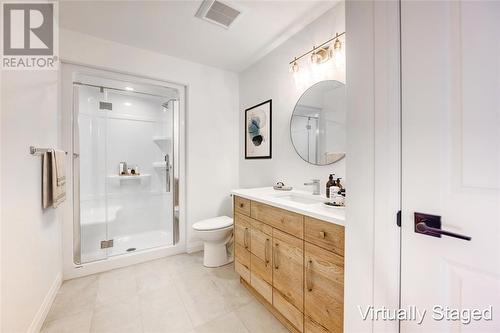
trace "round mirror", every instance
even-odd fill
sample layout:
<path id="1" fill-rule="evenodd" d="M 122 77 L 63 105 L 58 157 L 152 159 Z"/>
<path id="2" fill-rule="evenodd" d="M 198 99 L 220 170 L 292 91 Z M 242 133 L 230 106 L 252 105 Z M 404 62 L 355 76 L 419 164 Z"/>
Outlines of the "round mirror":
<path id="1" fill-rule="evenodd" d="M 302 94 L 295 107 L 291 118 L 290 127 L 291 141 L 298 155 L 307 162 L 317 165 L 326 165 L 336 162 L 345 157 L 345 153 L 346 131 L 345 126 L 346 120 L 345 99 L 345 84 L 341 82 L 333 80 L 328 80 L 319 82 L 315 84 Z"/>

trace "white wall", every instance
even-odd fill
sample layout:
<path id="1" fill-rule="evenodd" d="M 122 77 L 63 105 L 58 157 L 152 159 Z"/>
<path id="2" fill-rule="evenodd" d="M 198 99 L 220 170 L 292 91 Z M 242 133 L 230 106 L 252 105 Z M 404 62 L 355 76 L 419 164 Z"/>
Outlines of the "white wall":
<path id="1" fill-rule="evenodd" d="M 384 307 L 390 309 L 398 309 L 399 279 L 399 239 L 400 229 L 396 224 L 396 214 L 399 208 L 399 177 L 400 171 L 399 158 L 399 111 L 399 40 L 398 3 L 389 1 L 348 1 L 346 7 L 346 29 L 348 33 L 349 45 L 347 52 L 347 175 L 349 179 L 346 213 L 344 299 L 344 332 L 398 332 L 398 321 L 379 321 L 362 320 L 358 306 L 365 310 L 372 305 L 377 309 Z"/>
<path id="2" fill-rule="evenodd" d="M 29 155 L 29 145 L 43 147 L 58 147 L 58 77 L 56 71 L 7 71 L 2 73 L 1 108 L 1 191 L 2 195 L 1 230 L 1 263 L 2 269 L 1 302 L 2 332 L 19 332 L 38 331 L 60 282 L 62 265 L 61 256 L 61 222 L 58 218 L 58 211 L 51 208 L 43 211 L 41 207 L 41 157 Z"/>
<path id="3" fill-rule="evenodd" d="M 296 153 L 291 143 L 289 126 L 290 120 L 295 104 L 305 90 L 314 83 L 327 79 L 334 79 L 345 83 L 345 68 L 343 62 L 337 63 L 330 61 L 315 68 L 311 68 L 307 57 L 300 62 L 300 69 L 297 75 L 289 73 L 289 61 L 295 57 L 311 49 L 313 45 L 319 45 L 336 34 L 345 31 L 345 22 L 344 3 L 341 2 L 253 65 L 240 73 L 240 88 L 239 127 L 241 131 L 239 141 L 239 175 L 240 187 L 270 186 L 277 181 L 283 181 L 298 188 L 304 188 L 303 183 L 313 178 L 321 179 L 321 189 L 324 194 L 329 174 L 333 172 L 340 177 L 345 178 L 345 159 L 328 166 L 314 166 L 303 161 Z M 272 160 L 244 160 L 244 110 L 268 99 L 273 99 L 273 109 Z"/>
<path id="4" fill-rule="evenodd" d="M 186 140 L 186 199 L 187 245 L 188 249 L 202 244 L 192 237 L 191 225 L 196 221 L 210 217 L 231 213 L 231 199 L 228 192 L 238 186 L 238 147 L 234 144 L 238 138 L 237 121 L 238 97 L 238 76 L 234 73 L 109 41 L 100 39 L 72 31 L 61 29 L 60 34 L 61 58 L 67 61 L 80 64 L 186 85 L 187 89 Z"/>

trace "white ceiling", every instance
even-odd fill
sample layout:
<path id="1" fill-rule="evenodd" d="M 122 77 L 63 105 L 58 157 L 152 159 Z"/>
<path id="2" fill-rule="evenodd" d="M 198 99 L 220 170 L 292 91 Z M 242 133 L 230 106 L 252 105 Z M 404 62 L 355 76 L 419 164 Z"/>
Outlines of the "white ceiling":
<path id="1" fill-rule="evenodd" d="M 312 0 L 300 1 L 295 0 L 268 1 L 264 0 L 242 1 L 219 0 L 243 12 L 230 28 L 226 29 L 200 19 L 194 16 L 200 5 L 200 0 L 192 1 L 60 1 L 60 27 L 73 30 L 101 38 L 140 48 L 147 49 L 187 60 L 238 72 L 244 69 L 276 47 L 336 4 L 339 0 L 321 1 Z"/>

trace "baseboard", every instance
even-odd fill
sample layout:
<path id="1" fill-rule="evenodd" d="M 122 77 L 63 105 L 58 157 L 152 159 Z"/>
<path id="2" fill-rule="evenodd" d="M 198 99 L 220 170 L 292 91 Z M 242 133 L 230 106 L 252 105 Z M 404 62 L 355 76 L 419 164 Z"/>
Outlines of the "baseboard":
<path id="1" fill-rule="evenodd" d="M 62 273 L 59 273 L 56 277 L 51 287 L 45 297 L 31 324 L 27 332 L 32 333 L 36 333 L 40 332 L 43 324 L 54 301 L 62 283 Z"/>
<path id="2" fill-rule="evenodd" d="M 195 242 L 197 243 L 189 244 L 188 244 L 186 248 L 186 252 L 189 254 L 201 251 L 203 250 L 203 243 L 201 242 Z"/>

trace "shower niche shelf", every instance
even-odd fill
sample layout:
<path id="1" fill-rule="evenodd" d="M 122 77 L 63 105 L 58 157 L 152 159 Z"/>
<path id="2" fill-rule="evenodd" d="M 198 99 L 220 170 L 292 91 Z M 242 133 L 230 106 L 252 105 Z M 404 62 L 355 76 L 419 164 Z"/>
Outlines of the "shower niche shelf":
<path id="1" fill-rule="evenodd" d="M 140 181 L 148 179 L 151 177 L 151 174 L 141 174 L 139 175 L 110 175 L 107 177 L 111 180 L 120 182 L 120 183 L 124 181 L 132 181 L 136 180 Z"/>
<path id="2" fill-rule="evenodd" d="M 166 163 L 165 161 L 161 161 L 159 162 L 153 162 L 153 167 L 156 168 L 166 168 Z"/>
<path id="3" fill-rule="evenodd" d="M 164 136 L 154 136 L 153 139 L 154 142 L 159 143 L 168 142 L 172 139 L 170 137 Z"/>
<path id="4" fill-rule="evenodd" d="M 166 153 L 167 152 L 170 150 L 171 142 L 172 141 L 170 137 L 164 136 L 155 136 L 154 135 L 153 140 L 161 150 L 162 151 Z"/>

